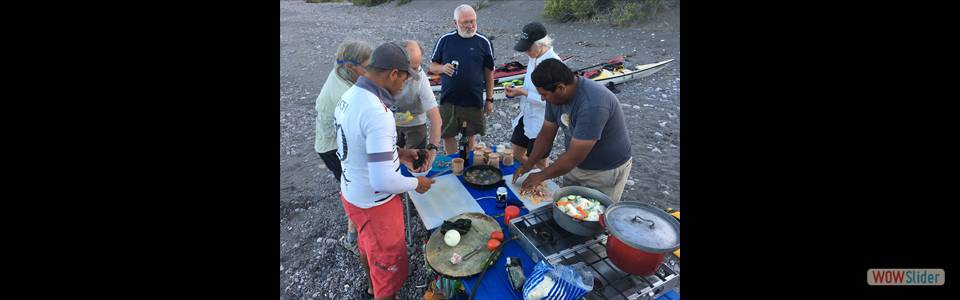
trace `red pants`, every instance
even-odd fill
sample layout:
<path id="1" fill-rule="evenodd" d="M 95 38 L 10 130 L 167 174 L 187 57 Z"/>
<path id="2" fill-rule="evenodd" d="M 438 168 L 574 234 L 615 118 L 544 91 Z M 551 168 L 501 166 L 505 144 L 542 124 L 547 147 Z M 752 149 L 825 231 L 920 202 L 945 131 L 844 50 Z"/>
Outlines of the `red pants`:
<path id="1" fill-rule="evenodd" d="M 397 195 L 388 200 L 384 204 L 366 209 L 357 207 L 349 203 L 341 193 L 341 201 L 348 217 L 356 226 L 358 234 L 357 249 L 367 257 L 374 294 L 378 298 L 387 296 L 398 292 L 406 280 L 409 268 L 409 263 L 405 241 L 405 230 L 402 199 Z"/>

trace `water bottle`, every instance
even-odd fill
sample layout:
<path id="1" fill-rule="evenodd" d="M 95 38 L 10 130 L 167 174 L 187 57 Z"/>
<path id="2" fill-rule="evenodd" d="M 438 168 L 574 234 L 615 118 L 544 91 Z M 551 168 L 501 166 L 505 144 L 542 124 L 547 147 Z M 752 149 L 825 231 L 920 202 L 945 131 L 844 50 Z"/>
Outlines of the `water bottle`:
<path id="1" fill-rule="evenodd" d="M 451 60 L 451 64 L 454 68 L 454 71 L 452 76 L 450 77 L 455 77 L 458 73 L 459 62 L 457 60 L 453 60 L 452 62 Z"/>

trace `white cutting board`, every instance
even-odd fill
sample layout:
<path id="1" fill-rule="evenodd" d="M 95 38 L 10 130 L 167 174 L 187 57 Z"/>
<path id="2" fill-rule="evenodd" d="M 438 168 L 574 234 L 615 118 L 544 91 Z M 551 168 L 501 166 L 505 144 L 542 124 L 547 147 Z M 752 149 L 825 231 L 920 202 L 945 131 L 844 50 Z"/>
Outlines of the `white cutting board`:
<path id="1" fill-rule="evenodd" d="M 448 174 L 434 178 L 436 181 L 426 193 L 422 194 L 415 191 L 407 192 L 426 228 L 430 230 L 439 226 L 446 220 L 465 212 L 475 212 L 484 213 L 483 209 L 466 189 L 454 174 Z"/>
<path id="2" fill-rule="evenodd" d="M 560 188 L 553 180 L 546 180 L 547 194 L 544 200 L 535 205 L 533 203 L 528 197 L 521 196 L 519 192 L 522 184 L 528 174 L 533 173 L 540 172 L 540 169 L 533 169 L 518 180 L 516 184 L 512 183 L 513 177 L 514 174 L 505 175 L 503 178 L 508 187 L 521 201 L 529 211 L 530 211 L 548 204 L 552 202 L 552 193 Z"/>

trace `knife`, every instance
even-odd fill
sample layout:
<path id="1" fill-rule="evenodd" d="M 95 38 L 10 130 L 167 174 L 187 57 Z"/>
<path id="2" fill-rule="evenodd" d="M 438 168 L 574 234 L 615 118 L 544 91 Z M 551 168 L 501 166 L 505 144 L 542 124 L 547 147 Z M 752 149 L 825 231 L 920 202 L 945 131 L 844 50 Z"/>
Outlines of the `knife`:
<path id="1" fill-rule="evenodd" d="M 474 249 L 474 250 L 463 256 L 461 261 L 465 261 L 467 260 L 481 249 L 481 246 L 479 246 Z"/>

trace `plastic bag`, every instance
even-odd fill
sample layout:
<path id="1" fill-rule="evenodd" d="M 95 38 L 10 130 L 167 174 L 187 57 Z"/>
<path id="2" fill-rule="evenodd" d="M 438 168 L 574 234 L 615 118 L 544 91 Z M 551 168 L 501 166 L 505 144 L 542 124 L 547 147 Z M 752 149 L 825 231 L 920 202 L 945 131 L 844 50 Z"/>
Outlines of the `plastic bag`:
<path id="1" fill-rule="evenodd" d="M 564 265 L 552 266 L 542 259 L 536 265 L 532 273 L 524 284 L 523 291 L 524 300 L 574 300 L 584 296 L 588 293 L 592 291 L 594 279 L 592 273 L 583 270 L 584 263 L 579 263 L 569 266 Z"/>

